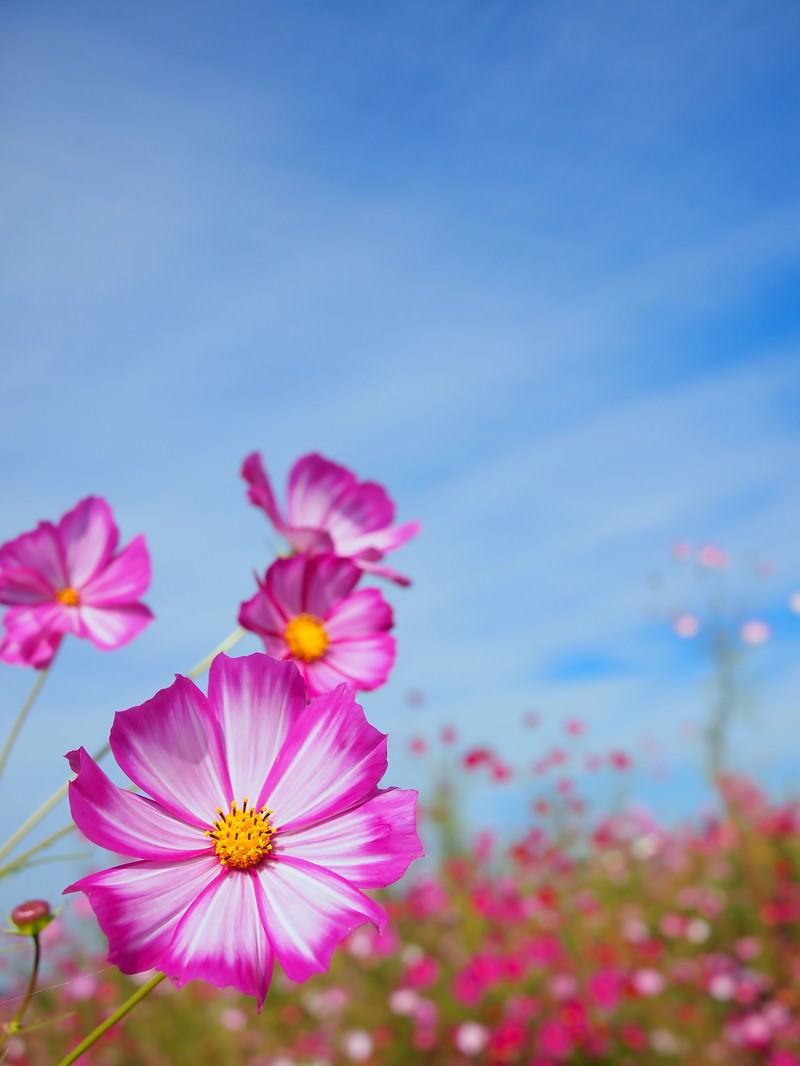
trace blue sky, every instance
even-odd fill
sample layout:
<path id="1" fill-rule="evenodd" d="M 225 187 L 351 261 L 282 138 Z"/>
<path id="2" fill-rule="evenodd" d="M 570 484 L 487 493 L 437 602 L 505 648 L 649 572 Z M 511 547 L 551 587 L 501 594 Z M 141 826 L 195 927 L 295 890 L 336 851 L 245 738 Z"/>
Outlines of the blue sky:
<path id="1" fill-rule="evenodd" d="M 647 615 L 649 573 L 666 571 L 663 602 L 697 594 L 668 560 L 673 539 L 721 543 L 734 557 L 729 583 L 775 626 L 775 640 L 752 656 L 758 716 L 733 736 L 738 761 L 783 788 L 800 766 L 796 724 L 800 622 L 785 600 L 799 586 L 797 469 L 800 456 L 800 78 L 800 13 L 793 3 L 634 4 L 410 3 L 101 4 L 7 3 L 0 14 L 0 164 L 2 379 L 0 540 L 61 514 L 89 492 L 108 497 L 125 538 L 144 531 L 153 554 L 155 626 L 114 656 L 68 644 L 26 730 L 4 784 L 3 835 L 65 777 L 64 750 L 103 743 L 114 711 L 146 699 L 225 636 L 275 545 L 261 516 L 246 505 L 238 471 L 242 456 L 257 448 L 280 483 L 296 456 L 315 449 L 390 487 L 402 520 L 420 517 L 425 532 L 396 559 L 416 581 L 411 591 L 391 590 L 401 653 L 389 687 L 364 699 L 371 718 L 391 733 L 393 782 L 425 786 L 424 772 L 405 755 L 410 735 L 452 722 L 469 742 L 492 742 L 529 760 L 553 743 L 563 717 L 581 714 L 599 750 L 657 737 L 673 777 L 634 780 L 635 789 L 666 818 L 706 803 L 699 752 L 682 727 L 704 719 L 703 658 Z M 29 688 L 29 674 L 2 669 L 3 704 L 9 720 Z M 775 576 L 753 584 L 740 564 L 750 553 L 771 559 Z M 514 799 L 471 798 L 503 824 L 515 817 Z M 542 733 L 522 732 L 520 716 L 534 706 L 545 716 Z M 424 691 L 424 707 L 410 712 L 405 694 Z"/>

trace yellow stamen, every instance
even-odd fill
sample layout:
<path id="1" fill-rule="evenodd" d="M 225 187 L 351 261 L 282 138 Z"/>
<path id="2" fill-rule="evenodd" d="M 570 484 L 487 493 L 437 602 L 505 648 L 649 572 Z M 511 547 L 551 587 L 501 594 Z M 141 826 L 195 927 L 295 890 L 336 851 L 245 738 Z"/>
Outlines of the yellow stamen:
<path id="1" fill-rule="evenodd" d="M 291 619 L 286 628 L 284 635 L 292 655 L 296 658 L 306 662 L 312 662 L 318 659 L 324 654 L 329 642 L 329 638 L 321 621 L 312 615 L 304 613 Z"/>
<path id="2" fill-rule="evenodd" d="M 245 798 L 241 809 L 237 808 L 236 802 L 232 801 L 230 813 L 224 815 L 221 809 L 217 809 L 218 818 L 213 822 L 213 829 L 204 831 L 214 842 L 216 852 L 222 865 L 237 869 L 245 870 L 257 865 L 272 849 L 271 838 L 275 829 L 269 824 L 269 816 L 273 812 L 265 807 L 258 811 L 254 808 L 248 809 L 248 799 Z"/>
<path id="3" fill-rule="evenodd" d="M 56 599 L 61 603 L 68 606 L 77 606 L 79 603 L 79 593 L 73 586 L 66 586 L 56 592 Z"/>

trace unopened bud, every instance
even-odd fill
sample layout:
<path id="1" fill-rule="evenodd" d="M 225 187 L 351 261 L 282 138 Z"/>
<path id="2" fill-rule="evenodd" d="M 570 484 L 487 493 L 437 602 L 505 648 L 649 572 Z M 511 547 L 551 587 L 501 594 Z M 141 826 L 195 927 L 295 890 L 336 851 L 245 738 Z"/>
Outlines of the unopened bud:
<path id="1" fill-rule="evenodd" d="M 43 900 L 29 900 L 15 907 L 11 914 L 12 923 L 16 927 L 15 931 L 23 935 L 38 935 L 55 917 L 48 902 Z"/>

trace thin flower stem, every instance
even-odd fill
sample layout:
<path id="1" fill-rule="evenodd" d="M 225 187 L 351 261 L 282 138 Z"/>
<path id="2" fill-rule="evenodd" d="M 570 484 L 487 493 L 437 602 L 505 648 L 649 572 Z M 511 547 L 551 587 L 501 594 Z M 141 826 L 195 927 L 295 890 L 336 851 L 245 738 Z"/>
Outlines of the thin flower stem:
<path id="1" fill-rule="evenodd" d="M 12 834 L 0 848 L 0 863 L 12 851 L 67 794 L 69 782 L 65 782 Z M 245 635 L 246 631 L 238 626 L 231 634 L 208 655 L 193 667 L 186 675 L 190 678 L 196 678 L 206 670 L 216 655 L 231 648 Z M 93 755 L 94 762 L 99 762 L 110 752 L 110 745 L 107 743 Z"/>
<path id="2" fill-rule="evenodd" d="M 24 998 L 14 1017 L 5 1029 L 1 1046 L 5 1047 L 9 1035 L 19 1032 L 22 1019 L 33 996 L 36 988 L 41 954 L 40 942 L 38 933 L 33 933 L 32 937 L 34 945 L 34 956 L 31 974 Z"/>
<path id="3" fill-rule="evenodd" d="M 205 657 L 201 660 L 188 672 L 187 677 L 194 680 L 206 671 L 215 657 L 220 653 L 228 650 L 236 644 L 245 634 L 246 630 L 241 627 L 237 627 L 230 635 L 218 645 Z"/>
<path id="4" fill-rule="evenodd" d="M 0 849 L 0 862 L 4 859 L 28 833 L 38 825 L 40 821 L 56 807 L 67 794 L 69 782 L 65 782 L 35 811 L 21 825 L 8 839 Z M 93 758 L 97 763 L 104 757 L 111 748 L 106 744 L 94 754 Z"/>
<path id="5" fill-rule="evenodd" d="M 119 1021 L 139 1002 L 164 980 L 166 974 L 157 974 L 142 986 L 123 1004 L 111 1015 L 101 1023 L 78 1045 L 59 1062 L 56 1066 L 69 1066 L 76 1061 L 87 1050 L 109 1029 Z"/>
<path id="6" fill-rule="evenodd" d="M 28 715 L 32 708 L 46 680 L 50 673 L 55 659 L 55 655 L 47 667 L 39 671 L 36 679 L 29 694 L 15 720 L 0 754 L 0 775 L 1 777 L 16 740 L 23 727 Z"/>
<path id="7" fill-rule="evenodd" d="M 45 850 L 70 833 L 76 828 L 73 822 L 63 827 L 21 854 L 4 866 L 0 867 L 0 879 L 24 867 L 26 863 L 40 852 Z"/>

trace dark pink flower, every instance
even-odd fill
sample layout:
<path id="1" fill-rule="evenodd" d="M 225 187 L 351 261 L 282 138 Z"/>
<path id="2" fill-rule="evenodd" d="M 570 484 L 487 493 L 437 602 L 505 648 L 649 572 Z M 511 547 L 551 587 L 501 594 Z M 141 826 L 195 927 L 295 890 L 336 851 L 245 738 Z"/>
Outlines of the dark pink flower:
<path id="1" fill-rule="evenodd" d="M 248 484 L 248 497 L 253 504 L 263 509 L 277 530 L 296 550 L 313 554 L 329 552 L 352 559 L 361 569 L 405 585 L 410 584 L 408 579 L 380 563 L 384 554 L 397 548 L 419 532 L 420 524 L 416 520 L 393 528 L 394 504 L 382 486 L 372 482 L 360 482 L 351 471 L 315 453 L 304 456 L 295 463 L 289 475 L 286 514 L 279 508 L 260 455 L 252 452 L 244 461 L 241 474 Z"/>
<path id="2" fill-rule="evenodd" d="M 290 980 L 300 981 L 327 969 L 334 948 L 357 926 L 368 920 L 382 929 L 387 914 L 361 890 L 393 883 L 422 852 L 415 829 L 416 792 L 376 787 L 386 768 L 386 736 L 369 725 L 346 685 L 306 704 L 306 691 L 296 666 L 258 654 L 240 658 L 217 657 L 210 668 L 207 697 L 184 676 L 143 704 L 115 715 L 110 744 L 119 766 L 146 796 L 116 787 L 82 748 L 67 756 L 77 777 L 69 785 L 71 813 L 80 830 L 93 842 L 134 861 L 84 877 L 64 891 L 85 891 L 109 943 L 109 960 L 127 974 L 156 968 L 179 986 L 195 978 L 255 996 L 263 1005 L 276 957 Z"/>
<path id="3" fill-rule="evenodd" d="M 97 647 L 106 650 L 118 648 L 136 636 L 153 617 L 151 611 L 139 601 L 151 581 L 150 559 L 143 536 L 137 536 L 127 547 L 116 553 L 119 535 L 108 503 L 99 497 L 87 497 L 55 525 L 48 521 L 0 547 L 0 603 L 10 606 L 3 619 L 5 631 L 0 647 L 0 656 L 5 662 L 42 668 L 48 665 L 65 633 L 88 639 Z"/>
<path id="4" fill-rule="evenodd" d="M 353 591 L 362 573 L 352 561 L 328 554 L 311 556 L 304 554 L 276 560 L 268 570 L 255 596 L 241 607 L 238 623 L 261 637 L 268 653 L 278 659 L 293 659 L 304 677 L 310 697 L 330 691 L 343 682 L 357 690 L 372 690 L 385 683 L 394 661 L 396 651 L 395 640 L 388 632 L 393 623 L 392 609 L 376 588 Z"/>

